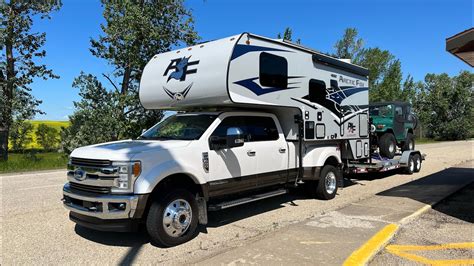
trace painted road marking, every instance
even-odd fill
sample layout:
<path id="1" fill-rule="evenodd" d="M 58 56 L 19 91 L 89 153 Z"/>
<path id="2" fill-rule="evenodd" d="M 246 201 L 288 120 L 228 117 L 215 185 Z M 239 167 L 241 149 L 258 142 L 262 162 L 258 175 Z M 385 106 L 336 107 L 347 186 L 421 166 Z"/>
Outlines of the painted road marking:
<path id="1" fill-rule="evenodd" d="M 428 251 L 437 250 L 460 249 L 474 249 L 474 242 L 467 242 L 465 243 L 452 243 L 436 245 L 421 246 L 407 245 L 388 245 L 385 249 L 390 253 L 409 260 L 416 262 L 432 265 L 474 265 L 474 259 L 460 259 L 438 260 L 434 260 L 426 258 L 422 256 L 413 254 L 406 251 Z"/>
<path id="2" fill-rule="evenodd" d="M 345 266 L 354 265 L 364 265 L 390 240 L 397 230 L 398 230 L 399 226 L 395 224 L 389 224 L 381 230 L 362 246 L 357 250 L 352 253 L 345 261 L 343 265 Z"/>

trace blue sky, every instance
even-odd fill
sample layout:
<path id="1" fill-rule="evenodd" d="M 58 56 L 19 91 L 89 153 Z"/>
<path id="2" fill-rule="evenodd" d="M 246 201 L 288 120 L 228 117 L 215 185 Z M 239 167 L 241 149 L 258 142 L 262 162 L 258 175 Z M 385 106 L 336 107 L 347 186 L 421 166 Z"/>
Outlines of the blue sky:
<path id="1" fill-rule="evenodd" d="M 294 38 L 300 38 L 303 45 L 322 51 L 333 51 L 333 45 L 347 27 L 356 27 L 368 48 L 377 46 L 390 51 L 401 60 L 404 75 L 411 74 L 417 80 L 422 80 L 426 73 L 447 73 L 453 76 L 463 70 L 471 70 L 469 66 L 445 51 L 445 38 L 473 26 L 473 0 L 424 1 L 420 0 L 386 1 L 382 0 L 362 1 L 337 1 L 267 0 L 263 1 L 251 0 L 230 1 L 218 0 L 194 0 L 185 2 L 193 11 L 196 29 L 203 41 L 217 39 L 247 31 L 269 37 L 275 37 L 287 27 L 292 27 Z M 52 20 L 37 20 L 32 30 L 46 32 L 47 40 L 45 47 L 48 56 L 41 60 L 62 77 L 57 80 L 36 80 L 32 85 L 34 96 L 44 101 L 40 108 L 48 114 L 38 115 L 35 119 L 60 120 L 67 120 L 67 116 L 73 113 L 73 101 L 79 100 L 76 89 L 71 86 L 74 78 L 82 71 L 99 76 L 103 73 L 111 73 L 111 68 L 105 61 L 93 57 L 89 51 L 91 37 L 97 37 L 101 32 L 99 24 L 103 22 L 100 0 L 63 0 L 63 6 L 61 10 L 52 14 Z"/>

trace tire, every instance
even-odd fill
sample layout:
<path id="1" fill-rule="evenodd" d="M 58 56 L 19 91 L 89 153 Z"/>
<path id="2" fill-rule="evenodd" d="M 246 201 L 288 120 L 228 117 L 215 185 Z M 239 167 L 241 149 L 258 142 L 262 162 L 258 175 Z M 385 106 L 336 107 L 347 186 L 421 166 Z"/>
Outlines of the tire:
<path id="1" fill-rule="evenodd" d="M 402 148 L 402 151 L 410 150 L 414 150 L 415 148 L 415 139 L 413 134 L 412 133 L 408 133 L 406 139 Z"/>
<path id="2" fill-rule="evenodd" d="M 159 200 L 153 202 L 148 213 L 146 223 L 146 227 L 152 243 L 161 247 L 172 247 L 186 242 L 190 240 L 195 236 L 198 223 L 198 208 L 196 200 L 190 192 L 184 189 L 179 189 L 172 191 Z"/>
<path id="3" fill-rule="evenodd" d="M 408 166 L 404 168 L 405 173 L 410 175 L 413 174 L 413 173 L 415 169 L 415 165 L 414 156 L 412 155 L 410 155 L 408 161 Z"/>
<path id="4" fill-rule="evenodd" d="M 325 165 L 321 170 L 320 174 L 320 178 L 318 182 L 312 183 L 312 187 L 310 188 L 312 192 L 311 194 L 318 199 L 327 200 L 333 199 L 336 195 L 338 188 L 337 182 L 341 179 L 341 174 L 339 170 L 335 167 L 331 165 Z"/>
<path id="5" fill-rule="evenodd" d="M 422 162 L 421 157 L 419 154 L 415 154 L 413 155 L 414 165 L 414 172 L 419 172 L 421 169 Z"/>
<path id="6" fill-rule="evenodd" d="M 391 133 L 385 133 L 380 137 L 379 144 L 380 154 L 390 159 L 391 159 L 395 156 L 396 148 L 396 141 L 395 136 Z"/>

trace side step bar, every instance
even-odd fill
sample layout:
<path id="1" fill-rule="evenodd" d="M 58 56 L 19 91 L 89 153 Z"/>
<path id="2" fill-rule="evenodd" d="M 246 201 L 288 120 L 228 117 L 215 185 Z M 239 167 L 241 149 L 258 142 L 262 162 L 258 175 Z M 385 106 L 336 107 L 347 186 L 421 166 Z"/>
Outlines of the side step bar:
<path id="1" fill-rule="evenodd" d="M 259 194 L 258 194 L 243 198 L 241 198 L 234 200 L 211 205 L 208 206 L 208 210 L 211 211 L 216 211 L 248 203 L 263 199 L 272 197 L 285 194 L 288 193 L 288 189 L 281 189 L 273 191 Z"/>

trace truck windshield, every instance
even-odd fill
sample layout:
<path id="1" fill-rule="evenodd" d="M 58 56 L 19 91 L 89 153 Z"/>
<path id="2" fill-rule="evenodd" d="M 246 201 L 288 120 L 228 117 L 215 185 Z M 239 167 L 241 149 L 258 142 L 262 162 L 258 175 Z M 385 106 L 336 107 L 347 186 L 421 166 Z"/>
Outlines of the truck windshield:
<path id="1" fill-rule="evenodd" d="M 218 115 L 198 114 L 186 114 L 184 115 L 174 115 L 169 117 L 163 121 L 157 124 L 148 130 L 139 137 L 139 139 L 166 140 L 198 140 L 205 131 L 215 119 Z"/>
<path id="2" fill-rule="evenodd" d="M 391 105 L 387 105 L 383 106 L 371 106 L 370 109 L 370 115 L 373 116 L 393 116 L 393 106 Z"/>

